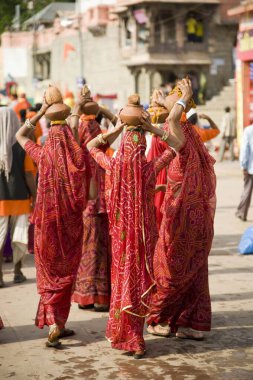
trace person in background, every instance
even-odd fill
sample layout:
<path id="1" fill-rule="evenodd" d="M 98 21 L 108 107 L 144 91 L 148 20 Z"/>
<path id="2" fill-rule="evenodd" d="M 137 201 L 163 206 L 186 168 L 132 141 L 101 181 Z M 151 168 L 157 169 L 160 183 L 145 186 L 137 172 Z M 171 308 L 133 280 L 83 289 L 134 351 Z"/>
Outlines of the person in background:
<path id="1" fill-rule="evenodd" d="M 243 170 L 244 184 L 244 188 L 242 193 L 240 202 L 237 209 L 236 216 L 243 221 L 247 221 L 247 216 L 251 201 L 253 186 L 253 124 L 244 129 L 243 137 L 240 154 L 240 163 Z"/>
<path id="2" fill-rule="evenodd" d="M 64 103 L 67 105 L 72 109 L 74 107 L 75 103 L 74 95 L 73 92 L 69 91 L 67 91 L 64 98 Z"/>
<path id="3" fill-rule="evenodd" d="M 9 98 L 10 100 L 10 102 L 8 106 L 9 107 L 13 109 L 18 103 L 18 95 L 16 94 L 11 94 Z"/>
<path id="4" fill-rule="evenodd" d="M 110 292 L 111 244 L 109 232 L 109 222 L 106 210 L 105 193 L 105 172 L 89 154 L 88 158 L 90 174 L 92 179 L 92 190 L 90 187 L 90 196 L 86 207 L 83 214 L 84 233 L 83 238 L 82 255 L 78 271 L 72 300 L 77 303 L 80 309 L 86 309 L 94 307 L 95 311 L 108 311 L 110 302 Z M 103 112 L 99 112 L 98 115 L 81 115 L 79 129 L 79 137 L 82 148 L 88 153 L 86 146 L 92 139 L 101 134 L 100 122 L 103 116 Z M 109 119 L 116 119 L 112 113 Z M 103 151 L 106 152 L 109 146 L 108 144 Z"/>
<path id="5" fill-rule="evenodd" d="M 199 43 L 202 43 L 204 38 L 204 25 L 202 19 L 199 17 L 197 17 L 196 22 L 196 34 L 195 41 Z"/>
<path id="6" fill-rule="evenodd" d="M 15 135 L 20 126 L 19 120 L 12 109 L 5 107 L 0 108 L 0 287 L 4 286 L 2 275 L 2 254 L 8 231 L 10 225 L 10 235 L 13 252 L 14 272 L 14 283 L 20 283 L 26 280 L 21 270 L 24 257 L 27 252 L 28 236 L 28 217 L 31 211 L 31 198 L 35 203 L 36 195 L 36 186 L 32 171 L 33 169 L 33 163 L 16 141 Z"/>
<path id="7" fill-rule="evenodd" d="M 203 142 L 207 142 L 216 137 L 219 135 L 220 131 L 216 124 L 215 123 L 208 115 L 202 114 L 198 115 L 195 109 L 192 108 L 187 114 L 187 119 L 192 125 L 200 137 Z M 206 127 L 200 127 L 199 123 L 198 122 L 198 118 L 204 120 L 205 120 L 210 124 Z"/>
<path id="8" fill-rule="evenodd" d="M 21 120 L 20 111 L 21 110 L 28 110 L 31 106 L 31 105 L 28 101 L 24 92 L 23 94 L 21 94 L 18 100 L 18 102 L 13 108 L 19 120 Z"/>
<path id="9" fill-rule="evenodd" d="M 19 112 L 19 116 L 20 124 L 23 125 L 25 123 L 27 110 L 25 109 L 21 109 Z"/>
<path id="10" fill-rule="evenodd" d="M 197 21 L 193 14 L 191 13 L 190 13 L 186 21 L 186 26 L 188 42 L 196 42 L 196 33 Z"/>
<path id="11" fill-rule="evenodd" d="M 234 141 L 236 137 L 236 129 L 234 117 L 232 116 L 230 107 L 226 107 L 225 109 L 225 113 L 222 120 L 221 125 L 221 130 L 222 138 L 219 151 L 219 156 L 218 161 L 220 162 L 223 160 L 225 152 L 226 147 L 228 144 L 230 152 L 231 160 L 233 162 L 235 158 L 234 153 Z"/>

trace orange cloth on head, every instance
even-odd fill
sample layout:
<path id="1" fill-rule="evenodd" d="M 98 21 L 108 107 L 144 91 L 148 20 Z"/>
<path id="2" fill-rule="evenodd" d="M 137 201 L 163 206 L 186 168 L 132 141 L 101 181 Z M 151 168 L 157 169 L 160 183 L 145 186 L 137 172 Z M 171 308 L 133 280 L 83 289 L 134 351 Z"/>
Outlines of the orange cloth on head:
<path id="1" fill-rule="evenodd" d="M 6 216 L 28 214 L 31 212 L 31 201 L 29 197 L 28 199 L 22 200 L 0 200 L 0 216 Z M 27 172 L 33 172 L 34 174 L 34 164 L 31 158 L 26 154 L 24 162 L 24 171 Z"/>
<path id="2" fill-rule="evenodd" d="M 211 129 L 213 128 L 207 129 L 201 128 L 196 125 L 193 125 L 193 126 L 195 130 L 198 134 L 203 142 L 206 142 L 218 136 L 220 132 L 220 130 L 218 129 Z"/>

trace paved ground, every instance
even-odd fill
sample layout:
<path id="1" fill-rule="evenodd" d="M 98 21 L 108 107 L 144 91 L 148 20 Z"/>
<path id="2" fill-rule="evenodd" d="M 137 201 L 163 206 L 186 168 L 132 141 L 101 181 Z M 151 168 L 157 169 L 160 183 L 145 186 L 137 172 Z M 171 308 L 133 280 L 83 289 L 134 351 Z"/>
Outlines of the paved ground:
<path id="1" fill-rule="evenodd" d="M 12 266 L 5 264 L 5 275 L 6 287 L 0 290 L 0 314 L 3 318 L 6 328 L 0 331 L 0 378 L 24 380 L 29 379 L 53 379 L 57 380 L 78 379 L 141 379 L 178 380 L 253 380 L 253 287 L 252 282 L 253 256 L 237 256 L 237 246 L 242 232 L 253 223 L 253 207 L 249 216 L 249 222 L 243 223 L 234 217 L 235 207 L 239 200 L 241 189 L 241 175 L 238 163 L 225 162 L 216 166 L 218 181 L 218 205 L 215 224 L 216 234 L 210 259 L 210 285 L 212 297 L 213 317 L 213 330 L 204 342 L 179 341 L 174 337 L 165 339 L 147 336 L 147 345 L 148 353 L 146 359 L 137 361 L 122 352 L 111 349 L 104 337 L 104 333 L 107 316 L 101 313 L 83 312 L 73 304 L 68 324 L 77 331 L 76 338 L 67 341 L 63 350 L 47 350 L 44 345 L 47 331 L 38 329 L 33 326 L 38 298 L 36 293 L 35 272 L 32 257 L 28 258 L 24 271 L 29 280 L 24 284 L 17 286 L 12 285 Z"/>

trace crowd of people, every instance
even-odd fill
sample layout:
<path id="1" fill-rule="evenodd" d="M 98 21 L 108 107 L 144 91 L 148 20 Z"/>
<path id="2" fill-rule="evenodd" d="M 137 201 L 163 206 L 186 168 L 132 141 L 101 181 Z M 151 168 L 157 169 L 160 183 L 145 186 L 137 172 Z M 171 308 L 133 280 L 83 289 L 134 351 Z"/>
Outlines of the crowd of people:
<path id="1" fill-rule="evenodd" d="M 27 280 L 21 270 L 24 257 L 29 242 L 35 256 L 37 287 L 40 298 L 35 324 L 40 328 L 49 327 L 47 346 L 56 348 L 61 345 L 61 338 L 73 335 L 74 331 L 66 327 L 72 301 L 77 303 L 81 309 L 92 308 L 96 311 L 109 311 L 109 318 L 105 334 L 112 347 L 130 352 L 138 359 L 143 357 L 146 349 L 143 334 L 145 319 L 148 333 L 161 336 L 168 336 L 174 332 L 179 339 L 203 340 L 205 332 L 211 329 L 211 305 L 208 284 L 208 256 L 212 245 L 215 207 L 215 187 L 214 160 L 203 143 L 218 135 L 220 130 L 207 115 L 199 115 L 211 125 L 207 133 L 201 132 L 193 113 L 189 113 L 193 91 L 190 80 L 186 78 L 177 83 L 178 91 L 174 91 L 165 99 L 161 92 L 156 92 L 156 102 L 168 111 L 168 116 L 164 124 L 154 126 L 147 111 L 142 112 L 139 125 L 135 126 L 121 122 L 121 117 L 100 106 L 97 115 L 87 115 L 82 112 L 87 100 L 82 94 L 72 108 L 71 113 L 65 120 L 54 119 L 46 128 L 46 138 L 39 132 L 40 122 L 49 108 L 44 96 L 43 103 L 34 110 L 27 101 L 24 121 L 16 104 L 0 108 L 0 241 L 1 257 L 9 230 L 14 262 L 14 283 Z M 112 128 L 101 130 L 101 117 L 110 121 Z M 111 148 L 119 137 L 120 142 L 116 151 Z M 1 269 L 0 286 L 4 286 Z M 27 219 L 31 212 L 30 227 Z M 150 143 L 147 148 L 148 135 Z"/>

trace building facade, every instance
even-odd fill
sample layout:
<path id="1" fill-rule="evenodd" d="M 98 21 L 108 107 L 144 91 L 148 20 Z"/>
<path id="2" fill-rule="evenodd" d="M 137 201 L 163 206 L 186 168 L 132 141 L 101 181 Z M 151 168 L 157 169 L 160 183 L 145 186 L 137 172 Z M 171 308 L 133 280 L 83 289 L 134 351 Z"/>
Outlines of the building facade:
<path id="1" fill-rule="evenodd" d="M 2 72 L 0 70 L 0 87 L 4 86 L 6 81 L 14 79 L 19 83 L 22 90 L 38 99 L 49 82 L 58 85 L 63 92 L 69 90 L 76 92 L 79 84 L 84 77 L 94 94 L 118 94 L 118 108 L 125 102 L 128 95 L 133 92 L 139 92 L 143 103 L 148 103 L 152 89 L 165 84 L 172 84 L 176 78 L 189 74 L 193 81 L 195 92 L 201 85 L 205 98 L 210 98 L 220 90 L 233 75 L 233 63 L 232 50 L 237 31 L 237 24 L 226 16 L 222 7 L 223 0 L 190 1 L 184 0 L 131 0 L 78 0 L 75 9 L 61 9 L 54 5 L 54 12 L 48 12 L 54 17 L 46 23 L 35 16 L 26 23 L 24 31 L 4 33 L 1 37 L 0 60 Z M 239 1 L 232 0 L 230 5 L 236 5 Z M 198 29 L 198 34 L 192 31 Z"/>
<path id="2" fill-rule="evenodd" d="M 237 123 L 239 134 L 242 133 L 243 128 L 253 123 L 253 3 L 248 1 L 237 7 L 232 9 L 228 12 L 230 16 L 238 16 L 240 20 L 237 41 L 237 51 L 236 55 L 237 59 L 236 64 L 236 105 Z"/>

